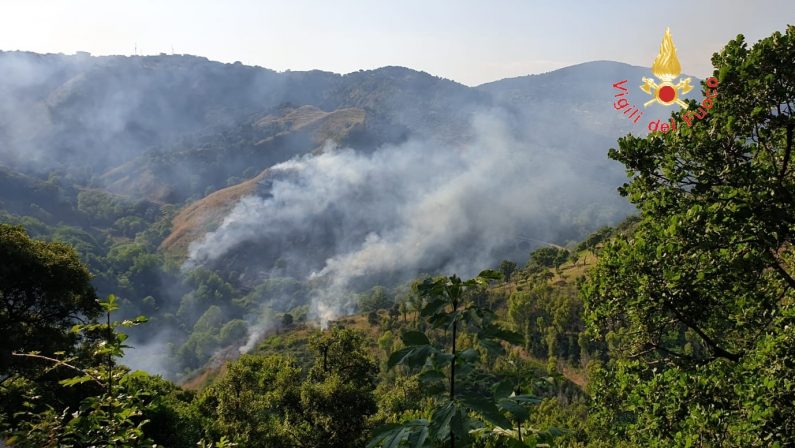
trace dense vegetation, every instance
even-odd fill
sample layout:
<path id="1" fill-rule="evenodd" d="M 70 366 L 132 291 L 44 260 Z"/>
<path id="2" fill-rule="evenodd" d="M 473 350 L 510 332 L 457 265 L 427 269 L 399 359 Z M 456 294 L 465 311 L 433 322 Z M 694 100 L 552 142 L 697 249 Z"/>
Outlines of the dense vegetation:
<path id="1" fill-rule="evenodd" d="M 623 138 L 609 156 L 625 165 L 630 180 L 619 190 L 638 207 L 639 215 L 614 228 L 602 228 L 577 245 L 542 247 L 532 252 L 524 267 L 508 260 L 472 279 L 429 275 L 395 288 L 375 287 L 358 295 L 360 314 L 344 318 L 322 331 L 306 321 L 302 299 L 311 285 L 292 279 L 274 278 L 244 290 L 211 269 L 183 272 L 158 250 L 172 211 L 149 202 L 136 202 L 54 178 L 41 185 L 38 209 L 23 201 L 0 223 L 0 326 L 5 337 L 0 346 L 0 426 L 5 444 L 23 447 L 89 446 L 394 447 L 502 447 L 795 446 L 795 262 L 791 245 L 795 230 L 795 176 L 792 165 L 795 95 L 795 26 L 748 47 L 740 36 L 713 57 L 720 94 L 706 118 L 675 133 Z M 191 370 L 202 366 L 210 355 L 243 342 L 247 333 L 243 316 L 268 312 L 276 323 L 249 355 L 208 366 L 180 387 L 158 376 L 131 371 L 120 363 L 128 333 L 170 320 L 183 332 L 174 360 Z M 176 305 L 158 301 L 165 293 L 181 297 Z M 279 298 L 281 309 L 269 308 L 269 298 Z M 67 210 L 59 221 L 50 211 Z"/>

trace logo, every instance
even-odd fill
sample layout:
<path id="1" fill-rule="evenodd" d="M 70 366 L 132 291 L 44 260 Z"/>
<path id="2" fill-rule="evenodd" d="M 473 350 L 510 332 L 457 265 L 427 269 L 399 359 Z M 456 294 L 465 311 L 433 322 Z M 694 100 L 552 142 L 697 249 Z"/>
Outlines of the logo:
<path id="1" fill-rule="evenodd" d="M 679 97 L 690 92 L 693 88 L 690 77 L 677 80 L 681 73 L 681 68 L 671 34 L 670 28 L 666 28 L 659 52 L 652 64 L 651 71 L 657 79 L 642 77 L 641 90 L 653 98 L 643 104 L 644 109 L 655 102 L 663 106 L 678 105 L 682 108 L 688 109 L 689 105 Z M 717 96 L 718 78 L 710 77 L 705 80 L 706 88 L 704 92 L 704 98 L 698 108 L 694 110 L 685 110 L 681 115 L 681 119 L 688 127 L 692 127 L 695 121 L 705 118 L 712 107 Z M 626 79 L 615 83 L 611 86 L 618 92 L 614 94 L 613 108 L 633 123 L 638 123 L 644 113 L 639 108 L 631 103 L 629 89 L 625 87 Z M 672 115 L 669 122 L 663 123 L 659 120 L 651 120 L 648 124 L 648 131 L 665 133 L 677 130 L 677 123 Z"/>
<path id="2" fill-rule="evenodd" d="M 642 80 L 644 84 L 639 87 L 647 94 L 655 97 L 643 104 L 645 108 L 656 101 L 659 105 L 668 106 L 675 103 L 682 107 L 686 108 L 687 104 L 679 98 L 679 94 L 686 94 L 694 88 L 690 84 L 691 78 L 685 78 L 675 84 L 674 82 L 681 72 L 681 68 L 670 31 L 670 28 L 666 28 L 659 52 L 652 65 L 652 72 L 657 79 L 661 80 L 659 84 L 650 78 L 643 77 Z"/>

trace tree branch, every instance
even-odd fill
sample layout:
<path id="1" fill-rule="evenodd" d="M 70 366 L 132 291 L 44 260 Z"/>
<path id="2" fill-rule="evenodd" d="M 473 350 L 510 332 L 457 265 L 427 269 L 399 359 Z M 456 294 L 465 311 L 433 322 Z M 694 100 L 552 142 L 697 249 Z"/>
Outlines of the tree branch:
<path id="1" fill-rule="evenodd" d="M 99 378 L 86 371 L 68 363 L 64 361 L 57 359 L 37 354 L 23 353 L 12 352 L 12 356 L 22 357 L 26 357 L 45 360 L 53 363 L 57 366 L 63 366 L 69 368 L 89 377 L 100 386 L 103 387 L 105 386 Z"/>
<path id="2" fill-rule="evenodd" d="M 791 153 L 793 136 L 793 126 L 791 122 L 786 129 L 786 143 L 784 157 L 780 173 L 779 174 L 779 183 L 783 182 L 784 177 L 787 171 Z"/>
<path id="3" fill-rule="evenodd" d="M 769 249 L 769 252 L 773 258 L 772 266 L 781 276 L 790 287 L 795 288 L 795 279 L 779 264 L 778 257 L 774 249 Z"/>
<path id="4" fill-rule="evenodd" d="M 740 360 L 740 355 L 735 353 L 730 352 L 723 348 L 700 328 L 688 319 L 671 304 L 667 302 L 664 302 L 667 308 L 673 312 L 679 320 L 681 322 L 696 333 L 709 347 L 713 352 L 716 357 L 721 357 L 736 362 Z"/>

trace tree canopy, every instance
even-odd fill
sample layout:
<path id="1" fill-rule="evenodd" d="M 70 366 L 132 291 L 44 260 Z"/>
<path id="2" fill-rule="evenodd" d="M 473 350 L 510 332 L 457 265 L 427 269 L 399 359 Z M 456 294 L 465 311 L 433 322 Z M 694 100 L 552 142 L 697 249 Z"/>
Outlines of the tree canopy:
<path id="1" fill-rule="evenodd" d="M 653 133 L 644 138 L 629 136 L 619 139 L 619 148 L 610 151 L 610 157 L 624 164 L 631 179 L 619 190 L 640 208 L 641 219 L 634 234 L 608 242 L 585 290 L 587 317 L 594 335 L 608 345 L 612 359 L 591 386 L 602 427 L 617 437 L 647 446 L 688 446 L 706 441 L 717 446 L 761 446 L 776 441 L 781 446 L 795 442 L 795 371 L 792 348 L 779 345 L 795 338 L 793 238 L 795 234 L 795 173 L 792 162 L 795 97 L 795 26 L 775 34 L 749 48 L 741 35 L 713 57 L 719 93 L 707 117 L 692 127 L 682 127 L 679 132 Z"/>
<path id="2" fill-rule="evenodd" d="M 11 357 L 14 351 L 38 351 L 48 354 L 73 348 L 75 336 L 68 331 L 77 320 L 95 317 L 101 309 L 93 288 L 90 283 L 90 275 L 71 246 L 58 242 L 49 242 L 31 239 L 22 227 L 0 224 L 0 252 L 2 259 L 0 266 L 0 326 L 3 330 L 3 336 L 0 342 L 0 372 L 6 373 L 27 363 Z"/>

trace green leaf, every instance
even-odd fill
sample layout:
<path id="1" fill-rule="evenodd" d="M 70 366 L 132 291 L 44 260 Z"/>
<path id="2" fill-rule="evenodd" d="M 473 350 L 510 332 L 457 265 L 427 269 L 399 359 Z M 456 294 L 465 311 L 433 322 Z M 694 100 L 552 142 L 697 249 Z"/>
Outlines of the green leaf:
<path id="1" fill-rule="evenodd" d="M 429 427 L 430 434 L 436 441 L 442 441 L 449 436 L 450 430 L 450 422 L 456 410 L 455 403 L 450 401 L 443 406 L 436 409 L 433 413 Z"/>
<path id="2" fill-rule="evenodd" d="M 401 337 L 403 342 L 406 346 L 412 346 L 427 345 L 431 343 L 425 334 L 419 331 L 412 330 L 403 332 Z"/>
<path id="3" fill-rule="evenodd" d="M 525 421 L 529 416 L 529 410 L 524 407 L 515 401 L 514 401 L 509 398 L 503 398 L 498 401 L 497 406 L 501 409 L 508 412 L 513 415 L 516 420 Z"/>
<path id="4" fill-rule="evenodd" d="M 409 447 L 414 448 L 420 448 L 424 447 L 429 435 L 428 426 L 423 426 L 416 430 L 412 433 L 407 440 Z"/>
<path id="5" fill-rule="evenodd" d="M 445 375 L 441 372 L 437 370 L 428 370 L 419 375 L 419 380 L 424 384 L 428 384 L 433 382 L 442 381 L 446 379 Z"/>
<path id="6" fill-rule="evenodd" d="M 407 428 L 398 424 L 385 424 L 378 428 L 374 432 L 374 436 L 366 446 L 368 448 L 374 448 L 379 446 L 392 448 L 393 447 L 398 447 L 405 436 L 407 432 Z"/>
<path id="7" fill-rule="evenodd" d="M 451 420 L 450 425 L 452 434 L 460 443 L 460 445 L 469 446 L 469 440 L 470 438 L 468 428 L 469 418 L 465 410 L 457 407 L 457 408 Z"/>
<path id="8" fill-rule="evenodd" d="M 437 314 L 447 303 L 444 299 L 439 298 L 429 302 L 422 310 L 420 316 L 425 317 Z"/>
<path id="9" fill-rule="evenodd" d="M 516 402 L 532 404 L 540 404 L 543 400 L 540 398 L 535 396 L 523 394 L 524 395 L 518 395 L 510 397 L 510 399 Z"/>
<path id="10" fill-rule="evenodd" d="M 521 334 L 492 325 L 488 328 L 483 331 L 483 337 L 486 338 L 496 339 L 500 339 L 515 345 L 520 345 L 524 343 L 524 338 Z"/>
<path id="11" fill-rule="evenodd" d="M 480 415 L 489 422 L 496 426 L 508 429 L 512 427 L 511 422 L 502 414 L 494 403 L 488 400 L 478 397 L 469 397 L 460 399 L 464 404 Z"/>
<path id="12" fill-rule="evenodd" d="M 469 363 L 477 361 L 479 358 L 479 354 L 475 349 L 469 348 L 465 350 L 458 353 L 457 357 L 462 360 Z"/>
<path id="13" fill-rule="evenodd" d="M 421 367 L 426 363 L 427 359 L 433 352 L 433 348 L 427 345 L 422 346 L 418 346 L 412 347 L 412 350 L 403 358 L 402 363 L 406 365 L 411 368 L 415 369 Z"/>
<path id="14" fill-rule="evenodd" d="M 389 369 L 393 368 L 396 365 L 402 363 L 404 359 L 415 347 L 406 347 L 393 352 L 390 356 L 388 360 L 387 367 Z"/>
<path id="15" fill-rule="evenodd" d="M 59 385 L 60 384 L 64 386 L 70 387 L 88 382 L 93 381 L 93 378 L 87 375 L 83 375 L 85 376 L 80 376 L 66 379 L 59 381 Z"/>
<path id="16" fill-rule="evenodd" d="M 512 380 L 507 379 L 495 384 L 493 388 L 494 397 L 498 399 L 508 397 L 512 393 L 514 389 L 514 384 Z"/>
<path id="17" fill-rule="evenodd" d="M 497 341 L 488 339 L 478 339 L 478 344 L 486 349 L 490 356 L 496 356 L 501 355 L 504 351 L 503 347 Z"/>

